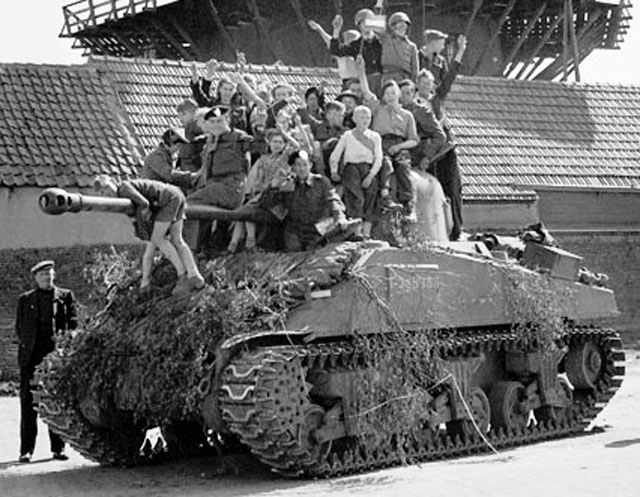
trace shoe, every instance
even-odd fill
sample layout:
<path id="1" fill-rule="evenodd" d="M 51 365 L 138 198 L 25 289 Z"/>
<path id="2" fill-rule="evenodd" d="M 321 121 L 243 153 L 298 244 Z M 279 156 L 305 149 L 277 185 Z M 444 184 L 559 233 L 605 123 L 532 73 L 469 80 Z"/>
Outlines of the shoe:
<path id="1" fill-rule="evenodd" d="M 53 459 L 61 461 L 66 461 L 68 460 L 68 456 L 63 452 L 54 452 L 52 455 Z"/>
<path id="2" fill-rule="evenodd" d="M 403 207 L 401 204 L 397 203 L 389 196 L 385 196 L 380 198 L 380 207 L 384 210 L 393 211 L 397 211 L 402 209 Z"/>
<path id="3" fill-rule="evenodd" d="M 28 453 L 20 455 L 19 460 L 20 463 L 30 463 L 31 461 L 32 455 L 31 453 Z"/>
<path id="4" fill-rule="evenodd" d="M 205 286 L 205 282 L 203 277 L 198 275 L 196 276 L 189 277 L 186 279 L 186 283 L 190 291 L 191 290 L 192 291 L 201 289 Z"/>
<path id="5" fill-rule="evenodd" d="M 410 223 L 417 223 L 418 219 L 417 220 L 417 215 L 415 210 L 412 210 L 404 216 L 404 218 L 405 222 Z"/>
<path id="6" fill-rule="evenodd" d="M 187 279 L 186 274 L 182 274 L 184 275 L 179 276 L 173 289 L 171 293 L 174 296 L 184 292 L 189 288 L 188 277 Z"/>

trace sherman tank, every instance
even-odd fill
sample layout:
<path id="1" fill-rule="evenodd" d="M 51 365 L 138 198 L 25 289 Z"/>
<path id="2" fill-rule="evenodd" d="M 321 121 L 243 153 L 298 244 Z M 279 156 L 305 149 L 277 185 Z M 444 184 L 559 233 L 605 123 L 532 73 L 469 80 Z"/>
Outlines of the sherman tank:
<path id="1" fill-rule="evenodd" d="M 208 260 L 202 269 L 209 286 L 188 296 L 171 296 L 172 276 L 157 279 L 158 293 L 144 300 L 137 293 L 135 279 L 124 279 L 110 293 L 107 304 L 84 329 L 59 336 L 57 350 L 47 357 L 39 375 L 38 400 L 41 417 L 82 455 L 104 464 L 135 464 L 145 462 L 144 445 L 177 456 L 214 446 L 221 453 L 245 447 L 265 464 L 285 476 L 334 476 L 401 464 L 460 456 L 576 435 L 584 432 L 622 384 L 625 358 L 618 333 L 596 324 L 618 313 L 614 293 L 604 286 L 605 278 L 586 278 L 578 256 L 542 243 L 491 236 L 483 240 L 393 247 L 383 242 L 345 242 L 302 253 L 229 254 Z M 48 213 L 86 210 L 129 211 L 127 200 L 87 197 L 56 190 L 44 193 L 40 206 Z M 233 219 L 233 214 L 213 209 L 186 214 Z"/>

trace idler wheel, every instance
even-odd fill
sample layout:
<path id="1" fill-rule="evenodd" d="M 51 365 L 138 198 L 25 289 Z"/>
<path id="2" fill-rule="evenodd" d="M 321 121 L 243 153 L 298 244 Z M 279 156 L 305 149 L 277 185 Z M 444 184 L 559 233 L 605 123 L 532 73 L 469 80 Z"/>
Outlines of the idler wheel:
<path id="1" fill-rule="evenodd" d="M 525 397 L 525 391 L 524 387 L 520 382 L 512 381 L 506 382 L 499 382 L 492 388 L 489 399 L 490 401 L 490 409 L 491 425 L 494 430 L 499 428 L 512 429 L 520 429 L 526 427 L 528 420 L 528 413 L 523 407 L 523 401 Z"/>
<path id="2" fill-rule="evenodd" d="M 571 384 L 578 390 L 587 389 L 595 389 L 604 363 L 600 350 L 595 344 L 589 341 L 586 341 L 575 346 L 571 346 L 565 358 L 565 370 Z"/>
<path id="3" fill-rule="evenodd" d="M 558 397 L 567 404 L 567 407 L 561 407 L 546 405 L 538 408 L 533 411 L 538 422 L 548 422 L 552 421 L 557 423 L 565 420 L 570 412 L 573 401 L 573 392 L 568 382 L 565 378 L 559 378 L 556 390 Z"/>
<path id="4" fill-rule="evenodd" d="M 489 429 L 491 418 L 491 408 L 489 399 L 481 388 L 475 386 L 471 391 L 468 401 L 468 407 L 478 428 L 482 434 L 486 434 Z M 447 432 L 450 437 L 457 437 L 466 438 L 478 431 L 471 420 L 467 419 L 459 419 L 447 423 Z"/>

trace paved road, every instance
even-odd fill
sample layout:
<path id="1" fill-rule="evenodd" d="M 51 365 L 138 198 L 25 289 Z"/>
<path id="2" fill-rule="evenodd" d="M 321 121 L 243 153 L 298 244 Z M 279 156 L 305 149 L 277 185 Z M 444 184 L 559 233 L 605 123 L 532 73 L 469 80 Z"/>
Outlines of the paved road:
<path id="1" fill-rule="evenodd" d="M 120 469 L 101 468 L 72 452 L 68 462 L 53 461 L 49 458 L 43 424 L 34 462 L 28 465 L 17 464 L 19 408 L 17 398 L 0 398 L 0 422 L 3 429 L 0 435 L 0 497 L 29 496 L 61 496 L 70 497 L 90 495 L 103 497 L 182 496 L 198 497 L 203 496 L 230 497 L 250 495 L 263 497 L 376 496 L 408 497 L 413 496 L 497 497 L 562 496 L 599 497 L 640 496 L 640 352 L 629 352 L 626 379 L 621 389 L 595 422 L 599 432 L 591 435 L 502 451 L 499 455 L 487 455 L 384 470 L 361 475 L 330 480 L 308 481 L 292 481 L 273 476 L 245 455 L 235 461 L 240 474 L 220 476 L 215 458 L 185 461 L 146 468 Z"/>

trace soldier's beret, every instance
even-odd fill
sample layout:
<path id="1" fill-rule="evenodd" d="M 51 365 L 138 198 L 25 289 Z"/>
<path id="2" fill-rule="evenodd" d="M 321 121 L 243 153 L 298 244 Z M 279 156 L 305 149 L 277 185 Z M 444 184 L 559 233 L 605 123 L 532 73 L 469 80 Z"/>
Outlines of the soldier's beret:
<path id="1" fill-rule="evenodd" d="M 181 128 L 169 128 L 163 133 L 162 137 L 162 141 L 168 145 L 171 145 L 175 143 L 188 143 L 183 129 Z"/>
<path id="2" fill-rule="evenodd" d="M 212 108 L 203 116 L 205 120 L 210 118 L 213 117 L 217 118 L 228 113 L 229 112 L 229 108 L 225 106 L 216 106 Z"/>
<path id="3" fill-rule="evenodd" d="M 346 90 L 337 95 L 336 99 L 334 100 L 341 101 L 343 100 L 342 99 L 347 97 L 352 98 L 357 101 L 361 100 L 360 99 L 357 94 L 352 91 L 348 90 Z"/>
<path id="4" fill-rule="evenodd" d="M 52 268 L 54 268 L 55 265 L 53 260 L 45 260 L 39 262 L 32 267 L 30 271 L 34 275 L 40 271 L 45 270 Z"/>

